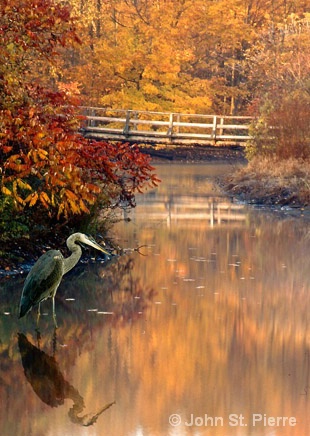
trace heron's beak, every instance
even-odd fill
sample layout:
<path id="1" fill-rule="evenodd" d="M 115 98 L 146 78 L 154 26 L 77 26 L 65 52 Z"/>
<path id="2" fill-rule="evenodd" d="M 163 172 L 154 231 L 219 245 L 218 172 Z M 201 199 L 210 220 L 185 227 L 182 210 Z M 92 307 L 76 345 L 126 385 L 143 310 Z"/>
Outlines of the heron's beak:
<path id="1" fill-rule="evenodd" d="M 100 245 L 92 238 L 88 237 L 87 240 L 88 241 L 85 241 L 86 244 L 93 247 L 94 248 L 110 256 L 110 253 L 106 250 Z"/>

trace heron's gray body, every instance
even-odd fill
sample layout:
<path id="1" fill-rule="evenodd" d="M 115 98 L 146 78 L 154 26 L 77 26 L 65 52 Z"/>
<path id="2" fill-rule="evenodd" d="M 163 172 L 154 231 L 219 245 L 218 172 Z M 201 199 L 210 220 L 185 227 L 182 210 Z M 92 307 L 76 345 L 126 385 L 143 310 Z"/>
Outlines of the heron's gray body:
<path id="1" fill-rule="evenodd" d="M 20 304 L 20 313 L 19 317 L 23 317 L 25 315 L 36 305 L 50 297 L 54 297 L 57 291 L 57 289 L 61 281 L 64 271 L 63 254 L 58 250 L 50 250 L 40 257 L 28 275 L 25 282 Z"/>
<path id="2" fill-rule="evenodd" d="M 57 327 L 55 311 L 55 295 L 63 275 L 73 268 L 79 260 L 82 254 L 82 250 L 78 243 L 79 242 L 89 245 L 107 254 L 110 254 L 92 239 L 92 238 L 81 233 L 76 233 L 67 238 L 67 245 L 72 253 L 68 258 L 64 258 L 62 254 L 59 250 L 50 250 L 41 256 L 30 271 L 25 281 L 20 302 L 19 319 L 27 314 L 35 305 L 39 305 L 38 318 L 40 314 L 40 303 L 44 300 L 50 297 L 53 301 L 53 315 L 56 328 Z"/>

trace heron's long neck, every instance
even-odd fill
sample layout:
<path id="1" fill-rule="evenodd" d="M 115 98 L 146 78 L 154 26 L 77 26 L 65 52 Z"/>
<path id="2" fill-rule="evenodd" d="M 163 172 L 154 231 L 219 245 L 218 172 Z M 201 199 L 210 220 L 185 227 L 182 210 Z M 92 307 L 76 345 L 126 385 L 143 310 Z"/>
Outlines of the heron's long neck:
<path id="1" fill-rule="evenodd" d="M 82 250 L 80 246 L 74 243 L 69 245 L 68 246 L 68 247 L 72 253 L 69 257 L 64 259 L 64 274 L 65 274 L 73 268 L 78 262 L 82 254 Z"/>

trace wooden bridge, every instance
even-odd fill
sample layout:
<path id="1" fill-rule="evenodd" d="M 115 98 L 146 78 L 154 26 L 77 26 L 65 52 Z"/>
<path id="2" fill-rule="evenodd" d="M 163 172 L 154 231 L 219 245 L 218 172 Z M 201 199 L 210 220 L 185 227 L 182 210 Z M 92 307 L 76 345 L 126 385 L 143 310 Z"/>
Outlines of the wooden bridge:
<path id="1" fill-rule="evenodd" d="M 212 145 L 219 144 L 236 145 L 243 144 L 250 138 L 249 133 L 249 126 L 253 117 L 245 116 L 232 116 L 176 113 L 110 109 L 94 107 L 82 107 L 83 113 L 86 117 L 82 128 L 82 132 L 85 137 L 93 139 L 99 139 L 117 141 L 124 141 L 132 143 L 160 144 L 181 145 L 201 144 Z"/>

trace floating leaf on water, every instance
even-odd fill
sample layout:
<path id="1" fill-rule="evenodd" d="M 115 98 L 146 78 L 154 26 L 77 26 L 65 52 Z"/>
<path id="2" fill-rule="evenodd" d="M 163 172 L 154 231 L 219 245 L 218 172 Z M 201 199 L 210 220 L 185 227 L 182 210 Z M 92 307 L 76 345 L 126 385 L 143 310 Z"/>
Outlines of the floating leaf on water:
<path id="1" fill-rule="evenodd" d="M 109 315 L 113 315 L 114 313 L 114 312 L 100 311 L 98 311 L 97 314 Z"/>
<path id="2" fill-rule="evenodd" d="M 210 262 L 214 262 L 214 260 L 207 260 L 206 258 L 200 257 L 193 257 L 189 259 L 197 262 L 208 262 L 206 261 Z"/>

